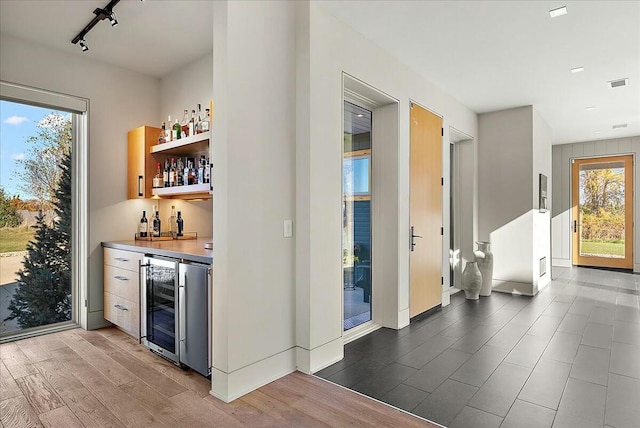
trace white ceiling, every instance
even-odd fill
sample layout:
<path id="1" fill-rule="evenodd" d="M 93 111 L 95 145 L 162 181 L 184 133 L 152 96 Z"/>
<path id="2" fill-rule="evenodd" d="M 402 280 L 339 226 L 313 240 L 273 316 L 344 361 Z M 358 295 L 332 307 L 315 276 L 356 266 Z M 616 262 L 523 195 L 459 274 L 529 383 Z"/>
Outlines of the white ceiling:
<path id="1" fill-rule="evenodd" d="M 481 113 L 532 104 L 551 127 L 555 144 L 640 135 L 640 1 L 443 1 L 336 1 L 318 2 L 323 8 L 396 57 L 477 113 Z M 629 86 L 611 89 L 606 82 L 625 77 L 629 78 Z M 566 15 L 551 20 L 548 11 L 566 5 L 568 10 Z M 584 72 L 572 74 L 570 68 L 584 66 Z M 627 128 L 613 130 L 612 125 L 627 123 Z M 597 107 L 590 112 L 584 109 L 591 106 Z"/>
<path id="2" fill-rule="evenodd" d="M 112 28 L 108 20 L 100 21 L 85 37 L 90 51 L 82 52 L 79 46 L 71 44 L 71 40 L 92 20 L 94 9 L 106 7 L 110 0 L 0 0 L 0 31 L 18 37 L 88 58 L 105 62 L 155 77 L 162 77 L 197 58 L 213 51 L 213 5 L 212 1 L 184 0 L 174 1 L 158 0 L 122 0 L 114 7 L 119 25 Z"/>
<path id="3" fill-rule="evenodd" d="M 339 18 L 476 112 L 480 113 L 532 104 L 552 128 L 554 144 L 640 135 L 640 1 L 361 1 L 317 1 L 323 9 Z M 0 31 L 64 51 L 127 68 L 155 77 L 162 77 L 184 64 L 212 51 L 213 2 L 209 0 L 123 0 L 114 8 L 120 25 L 113 29 L 106 20 L 99 23 L 86 37 L 90 50 L 84 53 L 69 42 L 92 18 L 94 8 L 106 6 L 109 0 L 0 0 Z M 554 19 L 549 18 L 548 10 L 567 5 L 568 14 Z M 629 86 L 610 89 L 606 81 L 629 77 Z M 584 65 L 585 72 L 572 74 L 569 69 Z M 612 125 L 627 123 L 627 128 L 613 130 Z M 595 105 L 594 111 L 584 109 Z"/>

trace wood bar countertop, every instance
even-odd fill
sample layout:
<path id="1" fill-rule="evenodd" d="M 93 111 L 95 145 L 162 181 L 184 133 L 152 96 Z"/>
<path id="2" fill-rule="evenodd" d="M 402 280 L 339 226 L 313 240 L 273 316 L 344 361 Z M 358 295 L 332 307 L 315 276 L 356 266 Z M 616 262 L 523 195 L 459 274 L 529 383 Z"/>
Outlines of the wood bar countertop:
<path id="1" fill-rule="evenodd" d="M 110 241 L 101 243 L 103 247 L 143 253 L 182 259 L 208 264 L 212 264 L 213 260 L 213 250 L 205 249 L 205 243 L 212 242 L 212 238 L 197 238 L 199 239 L 186 240 L 148 241 L 137 240 L 119 241 Z"/>

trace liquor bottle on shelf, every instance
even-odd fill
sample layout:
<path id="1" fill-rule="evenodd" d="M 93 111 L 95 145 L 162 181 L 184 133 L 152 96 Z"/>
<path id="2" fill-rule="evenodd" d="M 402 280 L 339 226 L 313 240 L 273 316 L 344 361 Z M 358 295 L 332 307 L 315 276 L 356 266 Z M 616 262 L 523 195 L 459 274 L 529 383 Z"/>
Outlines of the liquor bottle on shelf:
<path id="1" fill-rule="evenodd" d="M 166 142 L 171 142 L 173 139 L 173 133 L 171 119 L 171 115 L 168 115 L 168 119 L 167 126 L 165 134 L 165 138 Z"/>
<path id="2" fill-rule="evenodd" d="M 205 183 L 204 178 L 205 171 L 206 167 L 206 160 L 205 155 L 201 155 L 199 162 L 198 175 L 198 184 L 202 184 Z"/>
<path id="3" fill-rule="evenodd" d="M 185 138 L 188 136 L 189 126 L 188 110 L 186 109 L 185 108 L 183 115 L 183 117 L 181 123 L 181 127 L 182 137 Z"/>
<path id="4" fill-rule="evenodd" d="M 165 122 L 162 122 L 162 129 L 159 136 L 158 141 L 159 144 L 163 144 L 166 143 L 166 126 Z"/>
<path id="5" fill-rule="evenodd" d="M 172 137 L 174 140 L 179 139 L 181 139 L 182 135 L 181 126 L 177 118 L 172 128 Z"/>
<path id="6" fill-rule="evenodd" d="M 210 130 L 210 121 L 211 121 L 209 109 L 205 109 L 206 113 L 205 117 L 201 122 L 199 126 L 200 132 L 206 132 Z"/>
<path id="7" fill-rule="evenodd" d="M 178 211 L 177 214 L 177 221 L 176 219 L 177 227 L 177 235 L 178 237 L 183 236 L 184 224 L 183 219 L 181 215 L 181 211 Z"/>
<path id="8" fill-rule="evenodd" d="M 184 185 L 188 185 L 192 183 L 189 183 L 189 172 L 190 168 L 189 163 L 187 158 L 185 158 L 184 162 L 185 166 L 183 172 L 183 183 Z"/>
<path id="9" fill-rule="evenodd" d="M 140 221 L 139 230 L 139 236 L 142 237 L 147 237 L 148 235 L 148 221 L 146 217 L 146 211 L 143 211 L 143 213 L 142 217 Z"/>
<path id="10" fill-rule="evenodd" d="M 161 235 L 161 221 L 159 215 L 159 211 L 155 211 L 155 216 L 153 220 L 153 236 L 158 237 L 162 236 Z"/>
<path id="11" fill-rule="evenodd" d="M 161 170 L 161 166 L 159 162 L 157 164 L 157 174 L 154 176 L 153 181 L 153 188 L 159 188 L 164 186 L 163 178 L 163 174 Z"/>
<path id="12" fill-rule="evenodd" d="M 163 187 L 168 187 L 170 186 L 169 177 L 170 173 L 169 164 L 168 158 L 166 161 L 165 159 L 163 174 Z"/>
<path id="13" fill-rule="evenodd" d="M 181 186 L 186 184 L 184 180 L 184 165 L 182 159 L 183 158 L 178 158 L 177 163 L 177 186 Z"/>
<path id="14" fill-rule="evenodd" d="M 204 183 L 208 184 L 209 182 L 210 184 L 211 176 L 210 178 L 211 170 L 208 157 L 207 159 L 206 157 L 205 162 L 204 179 Z"/>
<path id="15" fill-rule="evenodd" d="M 201 104 L 197 104 L 197 114 L 195 122 L 196 134 L 199 134 L 203 132 L 201 127 L 202 119 Z"/>
<path id="16" fill-rule="evenodd" d="M 170 232 L 172 236 L 177 233 L 177 222 L 175 206 L 172 205 L 171 210 L 171 214 L 169 218 L 168 217 L 168 222 L 169 232 Z"/>
<path id="17" fill-rule="evenodd" d="M 191 110 L 191 113 L 189 117 L 188 127 L 189 131 L 189 136 L 191 136 L 195 135 L 196 128 L 195 123 L 195 110 Z"/>
<path id="18" fill-rule="evenodd" d="M 197 184 L 197 180 L 196 171 L 194 165 L 194 158 L 189 158 L 189 167 L 190 165 L 189 172 L 189 177 L 188 175 L 189 184 L 194 185 L 192 184 Z"/>
<path id="19" fill-rule="evenodd" d="M 174 187 L 176 184 L 176 182 L 175 159 L 172 158 L 171 160 L 169 172 L 169 187 Z"/>

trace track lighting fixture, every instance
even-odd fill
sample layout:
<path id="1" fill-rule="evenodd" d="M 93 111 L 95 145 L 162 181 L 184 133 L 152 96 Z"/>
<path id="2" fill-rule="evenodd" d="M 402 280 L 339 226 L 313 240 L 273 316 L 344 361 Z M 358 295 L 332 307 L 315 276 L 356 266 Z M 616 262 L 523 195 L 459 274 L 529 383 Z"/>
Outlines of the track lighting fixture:
<path id="1" fill-rule="evenodd" d="M 85 39 L 86 34 L 100 21 L 108 19 L 112 27 L 119 25 L 113 10 L 114 6 L 121 0 L 111 0 L 103 9 L 97 8 L 92 13 L 96 16 L 85 26 L 81 32 L 77 34 L 71 42 L 73 44 L 79 44 L 84 52 L 88 51 L 88 46 Z"/>

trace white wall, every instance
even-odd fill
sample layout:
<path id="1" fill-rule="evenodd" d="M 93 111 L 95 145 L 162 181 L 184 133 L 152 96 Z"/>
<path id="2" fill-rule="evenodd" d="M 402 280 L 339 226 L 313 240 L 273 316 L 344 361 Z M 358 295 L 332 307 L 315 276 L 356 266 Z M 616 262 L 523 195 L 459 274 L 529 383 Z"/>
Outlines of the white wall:
<path id="1" fill-rule="evenodd" d="M 478 172 L 478 228 L 479 240 L 491 240 L 494 257 L 494 289 L 504 291 L 534 295 L 550 280 L 550 268 L 544 277 L 540 277 L 539 263 L 540 257 L 547 257 L 548 264 L 550 249 L 550 213 L 539 213 L 538 208 L 538 174 L 551 175 L 551 133 L 543 119 L 537 114 L 532 106 L 517 108 L 479 115 Z"/>
<path id="2" fill-rule="evenodd" d="M 171 115 L 172 120 L 181 120 L 184 108 L 191 110 L 196 108 L 197 104 L 201 104 L 202 111 L 205 115 L 205 109 L 209 108 L 209 103 L 213 98 L 213 52 L 198 60 L 188 64 L 163 77 L 160 81 L 160 114 L 151 125 L 160 127 L 162 121 L 167 121 L 167 116 Z M 171 206 L 175 205 L 177 211 L 182 211 L 186 231 L 197 231 L 199 237 L 212 237 L 212 200 L 198 201 L 176 200 L 160 200 L 161 217 L 164 221 L 170 214 Z"/>
<path id="3" fill-rule="evenodd" d="M 395 57 L 364 38 L 340 21 L 324 13 L 315 3 L 299 2 L 298 35 L 297 153 L 296 200 L 297 233 L 296 270 L 297 304 L 297 323 L 302 325 L 298 332 L 299 370 L 316 371 L 342 357 L 342 326 L 341 203 L 342 119 L 342 72 L 346 73 L 399 100 L 399 145 L 397 149 L 398 171 L 397 186 L 398 222 L 389 226 L 395 229 L 395 240 L 387 250 L 397 258 L 383 267 L 394 271 L 393 277 L 397 286 L 397 307 L 393 308 L 394 316 L 383 321 L 390 327 L 399 328 L 408 324 L 409 292 L 409 245 L 409 101 L 413 100 L 444 117 L 443 160 L 443 175 L 448 178 L 449 162 L 448 155 L 449 125 L 471 136 L 477 135 L 477 119 L 475 114 L 400 62 Z M 444 225 L 448 229 L 448 197 L 444 196 Z M 445 253 L 443 260 L 448 259 L 448 234 L 444 238 Z M 444 274 L 447 282 L 443 288 L 448 293 L 448 274 Z M 443 274 L 448 271 L 448 265 L 443 262 Z"/>
<path id="4" fill-rule="evenodd" d="M 120 173 L 126 168 L 127 156 L 127 131 L 144 123 L 157 123 L 159 116 L 159 80 L 127 70 L 107 65 L 94 59 L 97 54 L 90 51 L 79 56 L 67 53 L 2 34 L 0 38 L 0 79 L 11 82 L 90 99 L 89 116 L 89 275 L 88 282 L 79 285 L 86 288 L 89 302 L 88 327 L 92 328 L 105 322 L 102 316 L 103 293 L 102 280 L 102 241 L 131 239 L 136 231 L 141 212 L 147 205 L 142 201 L 127 201 L 126 188 L 126 174 Z"/>
<path id="5" fill-rule="evenodd" d="M 295 369 L 295 333 L 294 238 L 283 238 L 283 219 L 294 219 L 295 197 L 295 119 L 296 115 L 295 38 L 294 4 L 290 2 L 215 2 L 214 7 L 214 73 L 213 88 L 217 111 L 213 131 L 213 145 L 214 181 L 217 189 L 213 202 L 213 238 L 216 246 L 214 276 L 214 358 L 212 394 L 224 400 L 231 400 Z"/>
<path id="6" fill-rule="evenodd" d="M 553 265 L 567 267 L 572 265 L 571 212 L 571 159 L 626 154 L 634 154 L 636 158 L 640 150 L 640 136 L 632 137 L 557 145 L 553 146 L 552 152 L 553 172 L 552 234 L 552 249 Z M 638 197 L 638 172 L 637 159 L 634 157 L 634 224 L 640 224 L 640 201 Z M 640 272 L 640 255 L 637 251 L 640 247 L 640 234 L 635 226 L 634 231 L 634 272 Z"/>

